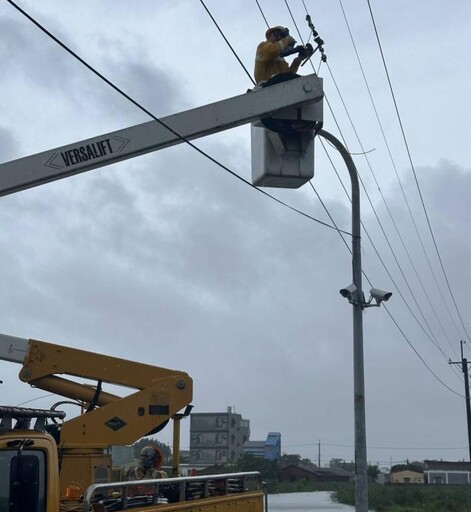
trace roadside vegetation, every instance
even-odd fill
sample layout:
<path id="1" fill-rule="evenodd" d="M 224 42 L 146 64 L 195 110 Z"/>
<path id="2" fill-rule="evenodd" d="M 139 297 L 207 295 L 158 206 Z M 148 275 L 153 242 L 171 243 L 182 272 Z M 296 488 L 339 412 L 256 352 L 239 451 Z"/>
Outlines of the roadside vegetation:
<path id="1" fill-rule="evenodd" d="M 370 510 L 376 512 L 471 512 L 471 485 L 418 485 L 414 484 L 402 485 L 398 484 L 390 485 L 382 485 L 370 483 L 368 489 Z M 334 500 L 342 504 L 355 505 L 355 489 L 353 484 L 330 482 L 310 482 L 306 480 L 290 481 L 280 481 L 279 469 L 281 465 L 294 464 L 308 466 L 315 466 L 309 459 L 303 459 L 298 455 L 284 454 L 280 460 L 281 464 L 276 462 L 258 458 L 252 455 L 245 455 L 234 465 L 223 465 L 213 468 L 214 472 L 225 473 L 244 471 L 259 471 L 268 486 L 268 494 L 303 492 L 331 491 Z M 141 448 L 147 444 L 156 443 L 150 439 L 144 439 L 140 444 L 134 443 L 135 455 L 137 459 Z M 368 476 L 372 482 L 377 478 L 379 471 L 377 466 L 368 466 Z M 167 462 L 171 460 L 171 451 L 169 446 L 158 444 Z M 405 469 L 413 469 L 413 464 L 409 464 Z M 402 465 L 395 468 L 401 469 Z"/>
<path id="2" fill-rule="evenodd" d="M 462 485 L 448 486 L 417 485 L 413 484 L 403 485 L 382 485 L 369 483 L 369 507 L 371 511 L 378 512 L 471 512 L 471 486 Z M 333 499 L 343 504 L 355 505 L 355 490 L 353 484 L 329 482 L 310 482 L 303 480 L 292 482 L 283 482 L 279 480 L 278 467 L 276 463 L 250 456 L 244 456 L 239 461 L 235 469 L 239 471 L 259 471 L 268 485 L 268 494 L 299 492 L 333 491 Z M 296 455 L 284 455 L 283 463 L 300 463 L 304 465 L 314 465 L 307 459 L 301 459 Z M 379 471 L 377 466 L 370 466 L 367 471 L 372 482 L 377 476 Z"/>
<path id="3" fill-rule="evenodd" d="M 446 485 L 437 486 L 425 485 L 385 485 L 369 484 L 369 508 L 377 512 L 471 512 L 471 486 L 457 485 L 452 486 Z M 333 496 L 336 501 L 345 504 L 354 505 L 355 499 L 354 485 L 342 485 L 336 489 Z"/>

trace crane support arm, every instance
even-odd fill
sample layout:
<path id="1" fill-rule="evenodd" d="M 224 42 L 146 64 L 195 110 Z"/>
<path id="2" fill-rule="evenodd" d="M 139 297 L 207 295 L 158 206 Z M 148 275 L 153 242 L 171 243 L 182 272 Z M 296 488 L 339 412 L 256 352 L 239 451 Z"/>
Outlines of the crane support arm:
<path id="1" fill-rule="evenodd" d="M 319 102 L 323 98 L 322 80 L 313 74 L 265 88 L 256 88 L 247 93 L 204 106 L 165 117 L 159 121 L 151 121 L 91 138 L 5 163 L 0 164 L 0 196 L 6 195 L 134 157 L 249 123 L 264 118 L 285 108 Z"/>
<path id="2" fill-rule="evenodd" d="M 0 359 L 22 364 L 20 379 L 36 387 L 86 403 L 95 402 L 96 408 L 64 423 L 61 428 L 61 446 L 69 448 L 100 447 L 112 444 L 129 444 L 156 429 L 192 402 L 192 379 L 187 373 L 159 367 L 36 340 L 0 335 Z M 130 395 L 123 397 L 104 392 L 90 385 L 66 379 L 60 375 L 89 379 L 116 385 L 134 390 Z"/>

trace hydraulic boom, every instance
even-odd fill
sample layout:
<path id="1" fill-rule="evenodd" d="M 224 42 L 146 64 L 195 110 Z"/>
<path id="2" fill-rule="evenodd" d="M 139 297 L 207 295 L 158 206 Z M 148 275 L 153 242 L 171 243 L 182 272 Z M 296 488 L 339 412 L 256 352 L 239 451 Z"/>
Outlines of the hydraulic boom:
<path id="1" fill-rule="evenodd" d="M 110 445 L 127 445 L 166 424 L 168 420 L 191 403 L 192 397 L 192 379 L 184 372 L 162 368 L 36 340 L 29 340 L 0 334 L 0 359 L 21 363 L 20 379 L 35 387 L 79 401 L 86 407 L 86 413 L 64 422 L 60 431 L 60 443 L 64 448 L 85 447 L 101 448 Z M 112 384 L 135 390 L 132 394 L 122 397 L 101 390 L 103 383 Z M 62 377 L 63 375 L 95 380 L 97 385 L 84 384 Z"/>
<path id="2" fill-rule="evenodd" d="M 265 88 L 258 88 L 241 95 L 163 118 L 159 121 L 152 121 L 105 134 L 9 162 L 0 165 L 0 196 L 6 195 L 127 159 L 232 128 L 268 117 L 289 107 L 301 107 L 306 104 L 318 103 L 319 107 L 318 117 L 322 117 L 322 80 L 313 74 Z"/>

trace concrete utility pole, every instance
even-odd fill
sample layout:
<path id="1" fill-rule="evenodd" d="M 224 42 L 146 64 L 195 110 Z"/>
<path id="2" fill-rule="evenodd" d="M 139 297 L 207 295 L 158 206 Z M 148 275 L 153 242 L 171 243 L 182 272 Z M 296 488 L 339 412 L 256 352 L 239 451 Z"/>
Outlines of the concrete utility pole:
<path id="1" fill-rule="evenodd" d="M 470 396 L 469 383 L 468 364 L 467 358 L 464 357 L 463 352 L 463 344 L 466 343 L 462 340 L 460 341 L 461 351 L 461 362 L 454 362 L 450 361 L 449 364 L 461 364 L 461 366 L 464 378 L 466 407 L 467 421 L 468 438 L 469 458 L 471 464 L 471 409 Z"/>

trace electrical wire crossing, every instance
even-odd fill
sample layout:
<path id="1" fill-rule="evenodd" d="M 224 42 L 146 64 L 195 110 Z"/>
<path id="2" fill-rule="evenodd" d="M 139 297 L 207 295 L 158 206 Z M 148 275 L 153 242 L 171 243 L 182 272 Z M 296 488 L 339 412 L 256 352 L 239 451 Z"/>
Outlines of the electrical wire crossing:
<path id="1" fill-rule="evenodd" d="M 470 339 L 459 308 L 450 284 L 443 262 L 429 216 L 418 179 L 402 120 L 393 87 L 381 42 L 377 26 L 371 5 L 370 0 L 367 0 L 369 10 L 383 64 L 389 87 L 393 101 L 401 132 L 406 150 L 409 160 L 420 199 L 431 237 L 440 265 L 446 284 L 462 327 L 469 341 Z"/>

